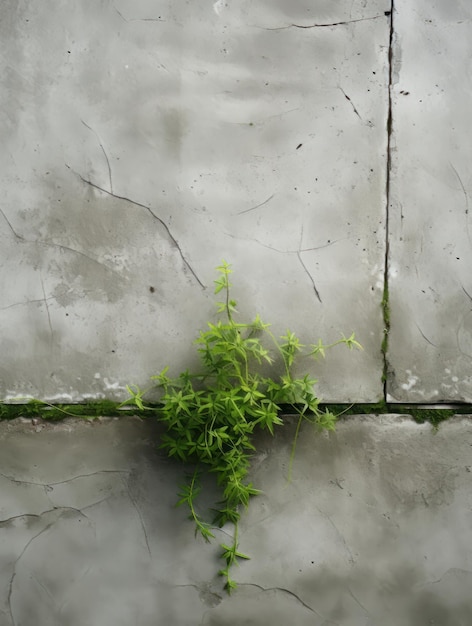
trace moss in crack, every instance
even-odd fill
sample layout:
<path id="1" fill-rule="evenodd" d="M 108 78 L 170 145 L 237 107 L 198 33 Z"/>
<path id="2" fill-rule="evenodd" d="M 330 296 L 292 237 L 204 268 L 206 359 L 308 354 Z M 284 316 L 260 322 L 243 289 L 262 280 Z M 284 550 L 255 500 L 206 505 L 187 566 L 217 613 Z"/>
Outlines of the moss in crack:
<path id="1" fill-rule="evenodd" d="M 472 405 L 467 404 L 459 405 L 453 408 L 445 408 L 417 405 L 387 403 L 382 401 L 377 403 L 359 404 L 320 404 L 320 410 L 328 410 L 338 416 L 392 414 L 399 415 L 406 415 L 411 416 L 414 421 L 421 424 L 427 422 L 431 423 L 434 427 L 456 415 L 472 415 Z"/>
<path id="2" fill-rule="evenodd" d="M 383 358 L 383 366 L 382 381 L 386 386 L 388 375 L 388 352 L 389 344 L 390 322 L 390 316 L 389 293 L 387 280 L 385 280 L 383 294 L 381 304 L 382 309 L 384 326 L 383 333 L 383 338 L 381 346 L 381 351 Z"/>
<path id="3" fill-rule="evenodd" d="M 73 404 L 52 404 L 37 400 L 32 400 L 27 403 L 21 404 L 14 404 L 0 403 L 0 420 L 11 420 L 19 417 L 28 418 L 39 418 L 51 421 L 59 421 L 68 417 L 81 417 L 85 419 L 92 419 L 98 417 L 119 417 L 131 414 L 149 419 L 158 416 L 161 408 L 160 404 L 147 404 L 146 410 L 140 410 L 134 406 L 131 411 L 121 408 L 121 404 L 108 400 L 102 400 L 89 403 Z M 327 410 L 339 416 L 361 415 L 396 414 L 410 415 L 417 423 L 429 422 L 436 426 L 442 422 L 456 415 L 472 415 L 472 404 L 466 404 L 458 405 L 452 408 L 444 408 L 418 405 L 398 404 L 381 401 L 377 403 L 349 404 L 339 403 L 322 403 L 318 406 L 323 413 Z M 281 405 L 281 415 L 293 414 L 293 407 Z"/>
<path id="4" fill-rule="evenodd" d="M 72 404 L 54 404 L 43 401 L 33 399 L 26 403 L 18 404 L 0 403 L 0 419 L 9 420 L 21 417 L 39 418 L 54 421 L 62 420 L 67 417 L 82 417 L 86 419 L 90 419 L 101 416 L 116 416 L 121 413 L 119 404 L 110 400 L 102 400 L 88 403 Z M 142 412 L 135 409 L 132 414 L 138 414 Z"/>
<path id="5" fill-rule="evenodd" d="M 448 409 L 415 408 L 409 406 L 407 413 L 418 423 L 430 422 L 435 428 L 439 427 L 440 423 L 447 420 L 455 415 L 460 414 L 470 413 L 471 409 L 466 410 Z"/>

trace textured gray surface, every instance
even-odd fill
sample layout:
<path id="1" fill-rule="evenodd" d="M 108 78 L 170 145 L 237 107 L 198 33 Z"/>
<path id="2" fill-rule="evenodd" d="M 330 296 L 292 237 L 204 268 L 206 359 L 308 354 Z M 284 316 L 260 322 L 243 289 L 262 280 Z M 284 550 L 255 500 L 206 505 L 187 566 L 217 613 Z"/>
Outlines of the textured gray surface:
<path id="1" fill-rule="evenodd" d="M 234 265 L 242 311 L 252 316 L 258 311 L 279 331 L 298 330 L 305 341 L 334 340 L 355 330 L 366 351 L 362 354 L 335 354 L 316 370 L 326 400 L 373 401 L 381 397 L 382 281 L 384 258 L 386 139 L 389 22 L 387 2 L 340 0 L 336 2 L 279 1 L 198 3 L 133 0 L 36 3 L 31 0 L 3 0 L 0 19 L 0 56 L 4 86 L 0 93 L 1 152 L 0 273 L 2 348 L 0 356 L 0 398 L 25 396 L 74 401 L 103 396 L 122 399 L 126 382 L 147 386 L 148 378 L 171 361 L 177 371 L 189 365 L 189 345 L 212 312 L 211 289 L 215 266 L 224 258 Z"/>
<path id="2" fill-rule="evenodd" d="M 110 419 L 89 423 L 71 420 L 58 424 L 17 420 L 0 424 L 0 626 L 85 626 L 173 625 L 178 626 L 283 625 L 291 623 L 303 626 L 468 626 L 472 619 L 471 465 L 472 425 L 467 417 L 446 422 L 436 433 L 428 424 L 418 425 L 406 417 L 388 416 L 351 417 L 339 423 L 337 433 L 318 435 L 310 427 L 302 430 L 290 485 L 285 480 L 294 426 L 278 431 L 275 439 L 262 440 L 253 463 L 253 482 L 265 492 L 253 501 L 241 524 L 241 549 L 253 557 L 234 572 L 241 587 L 228 598 L 216 576 L 218 544 L 206 545 L 195 539 L 184 510 L 174 508 L 175 493 L 185 471 L 155 453 L 156 427 L 134 418 Z"/>
<path id="3" fill-rule="evenodd" d="M 211 292 L 215 266 L 225 257 L 235 268 L 235 296 L 245 317 L 260 313 L 282 333 L 289 327 L 306 341 L 332 341 L 355 330 L 366 351 L 348 355 L 339 350 L 311 371 L 320 381 L 319 391 L 326 401 L 373 402 L 383 397 L 381 347 L 384 330 L 381 305 L 385 264 L 385 231 L 388 220 L 390 321 L 387 398 L 391 402 L 472 401 L 472 335 L 470 261 L 471 132 L 469 118 L 471 96 L 472 6 L 459 0 L 336 1 L 278 0 L 198 3 L 133 0 L 35 3 L 31 0 L 4 0 L 0 10 L 0 129 L 2 140 L 0 155 L 0 332 L 0 400 L 30 397 L 67 401 L 124 397 L 127 382 L 147 387 L 149 377 L 170 363 L 175 373 L 195 363 L 189 348 L 198 331 L 213 315 Z"/>
<path id="4" fill-rule="evenodd" d="M 471 361 L 472 357 L 472 301 L 470 214 L 472 135 L 470 120 L 472 89 L 472 4 L 458 1 L 441 0 L 432 4 L 423 0 L 396 0 L 393 91 L 393 137 L 390 218 L 390 282 L 391 330 L 388 356 L 391 372 L 387 389 L 391 400 L 417 402 L 472 401 Z"/>

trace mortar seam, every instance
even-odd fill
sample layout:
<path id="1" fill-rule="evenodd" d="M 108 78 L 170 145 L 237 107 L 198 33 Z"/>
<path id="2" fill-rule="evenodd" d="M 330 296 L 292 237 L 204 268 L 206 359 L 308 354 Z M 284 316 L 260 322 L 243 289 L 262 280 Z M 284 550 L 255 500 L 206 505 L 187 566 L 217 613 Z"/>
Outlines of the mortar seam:
<path id="1" fill-rule="evenodd" d="M 383 400 L 387 403 L 388 385 L 388 372 L 389 368 L 388 355 L 390 324 L 389 293 L 389 245 L 390 223 L 390 198 L 391 176 L 391 141 L 393 126 L 393 110 L 392 99 L 393 77 L 393 48 L 394 26 L 394 15 L 395 7 L 394 0 L 391 0 L 390 9 L 389 43 L 388 56 L 388 97 L 387 130 L 386 167 L 386 196 L 385 219 L 385 249 L 384 272 L 384 286 L 382 300 L 382 310 L 384 327 L 383 332 L 383 337 L 381 349 L 383 360 L 383 372 L 382 376 L 383 384 Z"/>

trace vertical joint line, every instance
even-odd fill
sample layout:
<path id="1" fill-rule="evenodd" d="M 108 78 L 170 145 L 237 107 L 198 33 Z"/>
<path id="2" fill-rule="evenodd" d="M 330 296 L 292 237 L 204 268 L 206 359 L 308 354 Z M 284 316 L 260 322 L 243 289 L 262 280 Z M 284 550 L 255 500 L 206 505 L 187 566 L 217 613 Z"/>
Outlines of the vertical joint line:
<path id="1" fill-rule="evenodd" d="M 390 199 L 391 175 L 391 140 L 393 128 L 392 94 L 393 80 L 393 48 L 394 26 L 394 10 L 395 12 L 394 0 L 391 0 L 390 9 L 389 39 L 388 60 L 388 101 L 387 124 L 387 143 L 386 166 L 386 198 L 385 221 L 385 252 L 384 275 L 384 285 L 382 301 L 383 321 L 384 324 L 382 346 L 381 347 L 383 358 L 383 376 L 382 374 L 384 402 L 387 402 L 387 382 L 389 366 L 388 361 L 388 354 L 390 323 L 389 292 L 389 253 Z"/>

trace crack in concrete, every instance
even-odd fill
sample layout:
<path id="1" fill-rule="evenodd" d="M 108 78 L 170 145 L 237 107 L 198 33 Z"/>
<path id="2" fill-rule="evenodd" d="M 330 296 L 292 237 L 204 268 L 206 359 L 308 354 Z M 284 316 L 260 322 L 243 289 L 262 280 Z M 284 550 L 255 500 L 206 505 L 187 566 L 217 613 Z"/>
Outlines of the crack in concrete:
<path id="1" fill-rule="evenodd" d="M 121 274 L 111 267 L 95 258 L 81 251 L 62 244 L 38 240 L 31 240 L 27 239 L 18 233 L 13 227 L 3 210 L 0 207 L 0 212 L 8 226 L 14 237 L 18 242 L 26 244 L 57 248 L 57 249 L 76 254 L 118 275 L 122 278 Z"/>
<path id="2" fill-rule="evenodd" d="M 468 217 L 469 211 L 469 200 L 467 192 L 463 182 L 457 170 L 450 161 L 449 164 L 453 170 L 458 180 L 463 194 L 465 199 L 465 217 L 466 231 L 469 243 L 472 243 L 471 240 L 469 229 Z"/>
<path id="3" fill-rule="evenodd" d="M 390 25 L 389 32 L 388 63 L 388 101 L 387 124 L 386 185 L 385 234 L 384 289 L 384 294 L 382 300 L 382 305 L 384 320 L 384 335 L 381 346 L 381 352 L 383 360 L 383 397 L 386 402 L 388 393 L 389 364 L 388 357 L 388 337 L 390 330 L 390 320 L 388 294 L 389 294 L 389 261 L 390 205 L 391 175 L 392 167 L 392 148 L 393 118 L 393 99 L 392 95 L 393 89 L 394 55 L 393 50 L 394 32 L 394 17 L 395 7 L 394 0 L 391 0 L 390 11 L 385 13 L 389 18 Z"/>
<path id="4" fill-rule="evenodd" d="M 22 514 L 13 516 L 2 520 L 0 520 L 0 527 L 8 525 L 10 522 L 16 519 L 23 519 L 27 517 L 38 518 L 42 517 L 41 516 L 40 514 L 29 514 L 25 513 L 27 514 Z"/>
<path id="5" fill-rule="evenodd" d="M 472 359 L 472 355 L 465 353 L 462 349 L 461 345 L 461 341 L 459 337 L 459 333 L 462 327 L 458 326 L 455 330 L 456 348 L 459 354 L 468 359 Z M 459 323 L 463 323 L 464 317 L 463 315 Z"/>
<path id="6" fill-rule="evenodd" d="M 472 303 L 472 297 L 467 291 L 464 287 L 465 286 L 461 285 L 462 289 Z"/>
<path id="7" fill-rule="evenodd" d="M 164 22 L 168 21 L 161 18 L 133 18 L 128 21 L 130 22 L 138 21 L 141 22 Z"/>
<path id="8" fill-rule="evenodd" d="M 306 266 L 301 257 L 302 253 L 314 251 L 329 247 L 339 242 L 350 238 L 345 238 L 334 240 L 320 246 L 305 248 L 301 248 L 301 242 L 299 248 L 295 250 L 283 250 L 264 243 L 256 238 L 248 238 L 243 239 L 247 241 L 252 241 L 268 249 L 281 254 L 292 254 L 296 255 L 304 271 L 309 278 L 316 296 L 321 304 L 322 300 L 313 277 Z M 230 233 L 226 232 L 225 235 L 234 239 L 241 239 Z M 301 238 L 303 235 L 303 227 L 302 229 Z"/>
<path id="9" fill-rule="evenodd" d="M 423 585 L 418 585 L 418 588 L 423 588 L 432 585 L 436 585 L 442 582 L 442 581 L 447 575 L 451 573 L 468 574 L 472 574 L 472 571 L 470 570 L 465 569 L 461 568 L 449 568 L 442 574 L 440 578 L 432 581 L 428 581 L 422 584 Z"/>
<path id="10" fill-rule="evenodd" d="M 14 582 L 17 572 L 17 567 L 20 560 L 22 558 L 26 551 L 33 542 L 36 539 L 52 527 L 57 520 L 54 520 L 48 524 L 39 532 L 35 535 L 28 541 L 19 555 L 13 564 L 13 570 L 8 587 L 7 602 L 8 607 L 12 624 L 12 626 L 16 626 L 16 621 L 15 617 L 13 613 L 12 601 L 13 587 Z"/>
<path id="11" fill-rule="evenodd" d="M 133 496 L 132 496 L 128 481 L 123 481 L 128 494 L 130 500 L 139 518 L 146 545 L 147 551 L 151 560 L 152 560 L 152 556 L 151 552 L 147 533 L 142 514 Z"/>
<path id="12" fill-rule="evenodd" d="M 363 120 L 357 109 L 351 99 L 342 88 L 342 87 L 339 86 L 338 88 L 343 94 L 345 98 L 351 105 L 355 114 L 359 117 L 359 118 L 363 123 Z"/>
<path id="13" fill-rule="evenodd" d="M 342 486 L 342 482 L 345 482 L 345 479 L 343 478 L 340 479 L 336 478 L 334 480 L 330 480 L 329 482 L 334 485 L 338 487 L 339 489 L 344 490 L 344 487 Z"/>
<path id="14" fill-rule="evenodd" d="M 0 211 L 4 219 L 15 238 L 21 241 L 25 241 L 25 239 L 16 232 L 11 223 L 4 212 L 0 207 Z"/>
<path id="15" fill-rule="evenodd" d="M 263 242 L 256 238 L 247 237 L 245 238 L 238 237 L 231 233 L 225 231 L 225 235 L 231 238 L 236 239 L 242 239 L 248 241 L 252 241 L 266 248 L 281 254 L 297 254 L 298 252 L 303 253 L 323 249 L 331 246 L 341 241 L 344 241 L 350 239 L 350 237 L 343 238 L 335 240 L 329 241 L 325 244 L 318 246 L 307 248 L 302 248 L 295 250 L 283 250 L 274 246 L 271 246 Z"/>
<path id="16" fill-rule="evenodd" d="M 78 513 L 87 519 L 90 519 L 81 510 L 73 507 L 54 507 L 34 516 L 40 518 L 50 513 L 54 513 L 56 517 L 37 533 L 29 539 L 14 562 L 12 567 L 13 571 L 9 582 L 8 589 L 7 600 L 8 610 L 12 624 L 12 626 L 16 626 L 17 623 L 13 611 L 12 602 L 13 586 L 17 573 L 17 568 L 20 561 L 28 549 L 35 540 L 50 529 L 61 517 L 63 512 L 72 511 Z M 24 514 L 10 519 L 12 519 L 29 516 L 31 514 Z"/>
<path id="17" fill-rule="evenodd" d="M 316 507 L 321 516 L 328 521 L 335 531 L 340 540 L 349 556 L 348 560 L 351 565 L 355 564 L 355 560 L 351 550 L 350 549 L 343 534 L 340 531 L 337 526 L 329 515 L 323 511 L 318 507 Z"/>
<path id="18" fill-rule="evenodd" d="M 97 132 L 83 120 L 81 120 L 82 124 L 92 132 L 95 136 L 104 155 L 107 164 L 109 179 L 110 190 L 112 194 L 113 192 L 112 175 L 110 163 L 108 156 L 106 152 L 99 136 Z"/>
<path id="19" fill-rule="evenodd" d="M 80 478 L 84 478 L 91 477 L 97 475 L 106 473 L 117 474 L 129 474 L 131 470 L 100 470 L 87 474 L 83 474 L 75 476 L 65 480 L 54 482 L 45 483 L 32 481 L 19 480 L 11 476 L 0 472 L 0 476 L 1 476 L 14 483 L 19 484 L 25 484 L 38 486 L 47 488 L 71 482 Z"/>
<path id="20" fill-rule="evenodd" d="M 312 286 L 316 296 L 320 303 L 322 302 L 320 295 L 313 277 L 304 263 L 301 255 L 302 253 L 303 229 L 303 224 L 301 230 L 299 247 L 297 251 L 296 250 L 297 257 L 305 272 L 309 278 L 312 284 Z"/>
<path id="21" fill-rule="evenodd" d="M 324 617 L 315 609 L 302 600 L 296 593 L 286 588 L 280 587 L 264 587 L 261 585 L 254 583 L 238 583 L 238 587 L 249 586 L 259 589 L 264 592 L 275 591 L 279 591 L 291 596 L 292 597 L 305 608 L 319 617 L 322 618 Z"/>
<path id="22" fill-rule="evenodd" d="M 164 229 L 168 237 L 177 250 L 184 264 L 191 273 L 202 289 L 206 289 L 206 285 L 202 282 L 185 256 L 181 247 L 177 240 L 172 233 L 169 227 L 164 220 L 160 217 L 148 206 L 139 202 L 135 201 L 130 198 L 112 192 L 94 183 L 90 180 L 85 178 L 80 174 L 72 169 L 68 164 L 65 164 L 67 168 L 77 176 L 83 183 L 116 199 L 121 200 L 138 207 L 145 209 Z"/>
<path id="23" fill-rule="evenodd" d="M 113 3 L 113 8 L 118 14 L 121 18 L 121 19 L 127 23 L 129 23 L 128 22 L 121 12 L 117 9 L 115 5 Z"/>
<path id="24" fill-rule="evenodd" d="M 432 346 L 436 348 L 438 348 L 439 347 L 430 340 L 428 338 L 423 332 L 416 322 L 415 324 L 419 332 L 425 341 Z"/>
<path id="25" fill-rule="evenodd" d="M 262 27 L 264 30 L 273 31 L 283 30 L 291 28 L 306 29 L 321 28 L 341 26 L 349 25 L 355 23 L 380 19 L 385 17 L 385 13 L 382 15 L 378 15 L 370 17 L 354 19 L 354 20 L 343 21 L 331 23 L 317 23 L 309 25 L 304 25 L 292 23 L 286 26 L 269 28 L 265 27 L 266 28 Z"/>
<path id="26" fill-rule="evenodd" d="M 255 206 L 239 212 L 235 215 L 240 215 L 245 214 L 261 207 L 268 203 L 273 197 L 274 199 L 275 194 L 271 194 L 268 198 L 261 203 Z"/>
<path id="27" fill-rule="evenodd" d="M 286 115 L 292 112 L 300 110 L 301 107 L 296 107 L 291 109 L 283 111 L 279 113 L 274 114 L 266 116 L 262 118 L 254 119 L 250 122 L 229 122 L 232 124 L 242 126 L 249 126 L 262 125 L 269 120 L 274 119 L 281 118 Z M 253 154 L 254 157 L 263 158 L 258 155 Z"/>
<path id="28" fill-rule="evenodd" d="M 212 587 L 210 583 L 204 583 L 199 585 L 194 583 L 189 583 L 185 584 L 173 584 L 172 586 L 175 588 L 190 588 L 194 589 L 198 592 L 199 598 L 203 603 L 212 608 L 219 605 L 223 601 L 223 597 L 217 592 L 213 591 Z"/>
<path id="29" fill-rule="evenodd" d="M 347 589 L 350 595 L 360 608 L 369 616 L 371 615 L 369 611 L 360 601 L 355 594 L 354 594 L 349 586 L 348 584 Z"/>
<path id="30" fill-rule="evenodd" d="M 54 605 L 57 608 L 57 604 L 55 599 L 53 595 L 49 589 L 33 574 L 31 574 L 31 579 L 35 581 L 35 582 L 46 594 L 50 599 Z"/>
<path id="31" fill-rule="evenodd" d="M 45 307 L 47 315 L 49 328 L 50 330 L 50 348 L 52 348 L 52 346 L 54 338 L 54 334 L 52 326 L 50 313 L 49 306 L 47 302 L 46 294 L 44 286 L 44 284 L 41 272 L 40 273 L 40 279 L 43 295 L 43 300 Z"/>
<path id="32" fill-rule="evenodd" d="M 162 17 L 156 18 L 138 18 L 126 19 L 121 12 L 117 9 L 115 5 L 113 5 L 113 9 L 117 12 L 121 19 L 127 23 L 139 21 L 137 22 L 165 22 L 168 21 L 161 18 Z"/>
<path id="33" fill-rule="evenodd" d="M 465 214 L 468 215 L 469 211 L 469 206 L 468 195 L 462 180 L 457 170 L 451 162 L 449 163 L 455 174 L 458 180 L 463 193 L 465 198 L 466 206 L 465 210 Z"/>
<path id="34" fill-rule="evenodd" d="M 110 494 L 110 495 L 104 497 L 96 501 L 86 505 L 81 508 L 81 511 L 84 511 L 91 508 L 96 506 L 110 499 L 113 495 L 114 494 Z"/>
<path id="35" fill-rule="evenodd" d="M 45 301 L 44 297 L 40 299 L 28 300 L 21 302 L 13 303 L 4 307 L 0 307 L 0 311 L 6 310 L 19 306 L 23 306 L 36 303 L 45 303 Z M 52 296 L 48 297 L 46 300 L 52 300 L 56 299 Z"/>
<path id="36" fill-rule="evenodd" d="M 297 251 L 297 257 L 305 272 L 309 278 L 312 284 L 312 286 L 316 296 L 320 303 L 322 303 L 322 299 L 321 298 L 315 282 L 312 275 L 309 271 L 302 259 L 301 255 L 301 251 Z"/>

